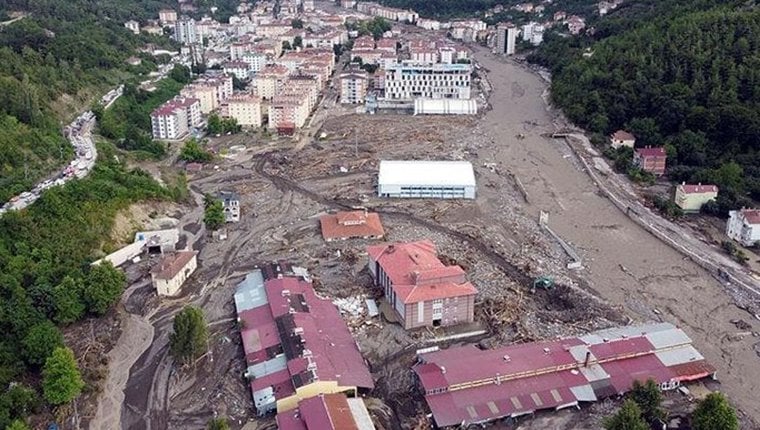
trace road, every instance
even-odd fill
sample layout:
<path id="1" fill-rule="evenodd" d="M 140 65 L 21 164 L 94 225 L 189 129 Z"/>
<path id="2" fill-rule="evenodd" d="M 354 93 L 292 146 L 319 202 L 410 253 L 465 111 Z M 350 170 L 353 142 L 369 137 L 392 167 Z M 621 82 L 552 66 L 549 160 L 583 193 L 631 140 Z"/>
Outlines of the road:
<path id="1" fill-rule="evenodd" d="M 484 49 L 476 48 L 475 58 L 486 69 L 493 89 L 490 99 L 491 107 L 477 127 L 491 143 L 478 151 L 477 159 L 496 163 L 514 174 L 522 183 L 528 198 L 517 210 L 536 219 L 540 211 L 548 211 L 550 227 L 576 248 L 583 258 L 584 269 L 573 275 L 594 294 L 619 307 L 636 321 L 669 321 L 683 328 L 694 340 L 696 346 L 717 369 L 723 390 L 738 407 L 756 421 L 760 420 L 760 406 L 753 394 L 760 389 L 760 379 L 750 376 L 760 374 L 760 360 L 754 350 L 756 338 L 736 335 L 740 330 L 730 321 L 741 320 L 749 323 L 754 331 L 760 331 L 760 322 L 736 305 L 736 301 L 712 275 L 647 231 L 621 211 L 597 186 L 564 140 L 544 137 L 567 125 L 559 114 L 546 105 L 547 85 L 536 73 L 514 63 L 496 57 Z M 650 221 L 660 218 L 652 214 Z M 523 139 L 515 138 L 519 134 L 525 135 Z M 681 234 L 676 230 L 671 236 Z"/>

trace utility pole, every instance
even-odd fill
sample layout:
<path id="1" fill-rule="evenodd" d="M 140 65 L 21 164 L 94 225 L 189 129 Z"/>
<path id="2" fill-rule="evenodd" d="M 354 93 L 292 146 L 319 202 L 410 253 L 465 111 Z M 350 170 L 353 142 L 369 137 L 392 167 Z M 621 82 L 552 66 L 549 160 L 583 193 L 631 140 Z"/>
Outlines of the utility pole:
<path id="1" fill-rule="evenodd" d="M 358 158 L 358 139 L 357 132 L 355 132 L 354 135 L 354 146 L 355 158 Z"/>

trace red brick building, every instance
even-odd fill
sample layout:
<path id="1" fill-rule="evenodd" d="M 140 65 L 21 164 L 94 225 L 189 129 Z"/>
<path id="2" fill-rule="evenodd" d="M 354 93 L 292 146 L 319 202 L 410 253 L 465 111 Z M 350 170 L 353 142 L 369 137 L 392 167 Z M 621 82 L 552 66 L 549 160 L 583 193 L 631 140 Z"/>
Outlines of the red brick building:
<path id="1" fill-rule="evenodd" d="M 368 247 L 369 261 L 368 267 L 376 285 L 383 287 L 386 299 L 399 317 L 405 329 L 432 326 L 447 326 L 474 321 L 474 302 L 477 290 L 466 278 L 464 270 L 459 266 L 445 266 L 438 258 L 435 246 L 429 239 L 415 242 L 387 244 Z"/>
<path id="2" fill-rule="evenodd" d="M 648 147 L 636 149 L 634 153 L 633 164 L 637 167 L 644 171 L 649 172 L 657 176 L 660 176 L 664 174 L 666 166 L 666 161 L 667 155 L 664 148 L 660 147 L 654 148 L 647 146 Z"/>

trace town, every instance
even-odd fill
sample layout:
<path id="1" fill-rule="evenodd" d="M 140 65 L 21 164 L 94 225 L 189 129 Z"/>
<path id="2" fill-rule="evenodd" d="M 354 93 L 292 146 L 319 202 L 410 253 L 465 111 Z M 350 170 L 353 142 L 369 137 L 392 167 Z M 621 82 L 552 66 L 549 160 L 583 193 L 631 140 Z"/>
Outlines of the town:
<path id="1" fill-rule="evenodd" d="M 87 177 L 97 167 L 108 114 L 127 124 L 136 109 L 118 107 L 128 99 L 143 102 L 171 93 L 146 111 L 144 140 L 160 145 L 162 157 L 110 155 L 164 186 L 183 181 L 184 197 L 131 204 L 116 214 L 106 249 L 88 262 L 88 268 L 114 268 L 125 277 L 126 289 L 108 318 L 115 334 L 105 359 L 76 354 L 79 362 L 98 362 L 102 378 L 77 411 L 61 413 L 61 428 L 222 428 L 302 430 L 476 428 L 603 428 L 633 406 L 651 428 L 688 428 L 705 403 L 730 400 L 744 429 L 760 420 L 760 408 L 753 397 L 760 354 L 760 209 L 732 206 L 725 221 L 711 217 L 726 191 L 715 182 L 674 180 L 668 170 L 675 154 L 672 145 L 651 145 L 652 138 L 627 127 L 593 138 L 550 104 L 550 73 L 524 58 L 549 37 L 572 37 L 594 30 L 583 17 L 550 0 L 495 6 L 479 18 L 439 19 L 369 1 L 264 0 L 240 3 L 229 18 L 218 19 L 216 6 L 200 18 L 192 1 L 161 9 L 151 20 L 118 22 L 133 34 L 168 41 L 145 44 L 128 62 L 133 68 L 153 57 L 159 66 L 136 84 L 119 84 L 62 130 L 74 149 L 75 159 L 29 191 L 16 195 L 0 209 L 0 216 L 29 207 L 47 190 Z M 625 0 L 597 2 L 593 14 L 601 18 L 625 6 Z M 660 401 L 652 412 L 630 404 L 644 393 Z M 595 51 L 583 47 L 582 58 L 594 58 Z M 120 140 L 132 139 L 128 124 Z"/>

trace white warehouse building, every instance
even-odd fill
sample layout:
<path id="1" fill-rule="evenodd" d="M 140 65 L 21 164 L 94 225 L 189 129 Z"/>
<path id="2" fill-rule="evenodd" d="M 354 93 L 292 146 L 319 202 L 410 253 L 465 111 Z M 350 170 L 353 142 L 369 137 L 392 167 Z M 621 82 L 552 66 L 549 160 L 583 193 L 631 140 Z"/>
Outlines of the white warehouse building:
<path id="1" fill-rule="evenodd" d="M 379 197 L 413 198 L 474 199 L 476 195 L 476 183 L 472 163 L 464 161 L 394 161 L 382 160 L 379 167 L 378 190 Z"/>
<path id="2" fill-rule="evenodd" d="M 472 70 L 470 64 L 414 64 L 410 62 L 392 64 L 386 67 L 385 84 L 385 98 L 392 100 L 412 100 L 418 98 L 443 99 L 471 99 L 471 74 Z"/>

